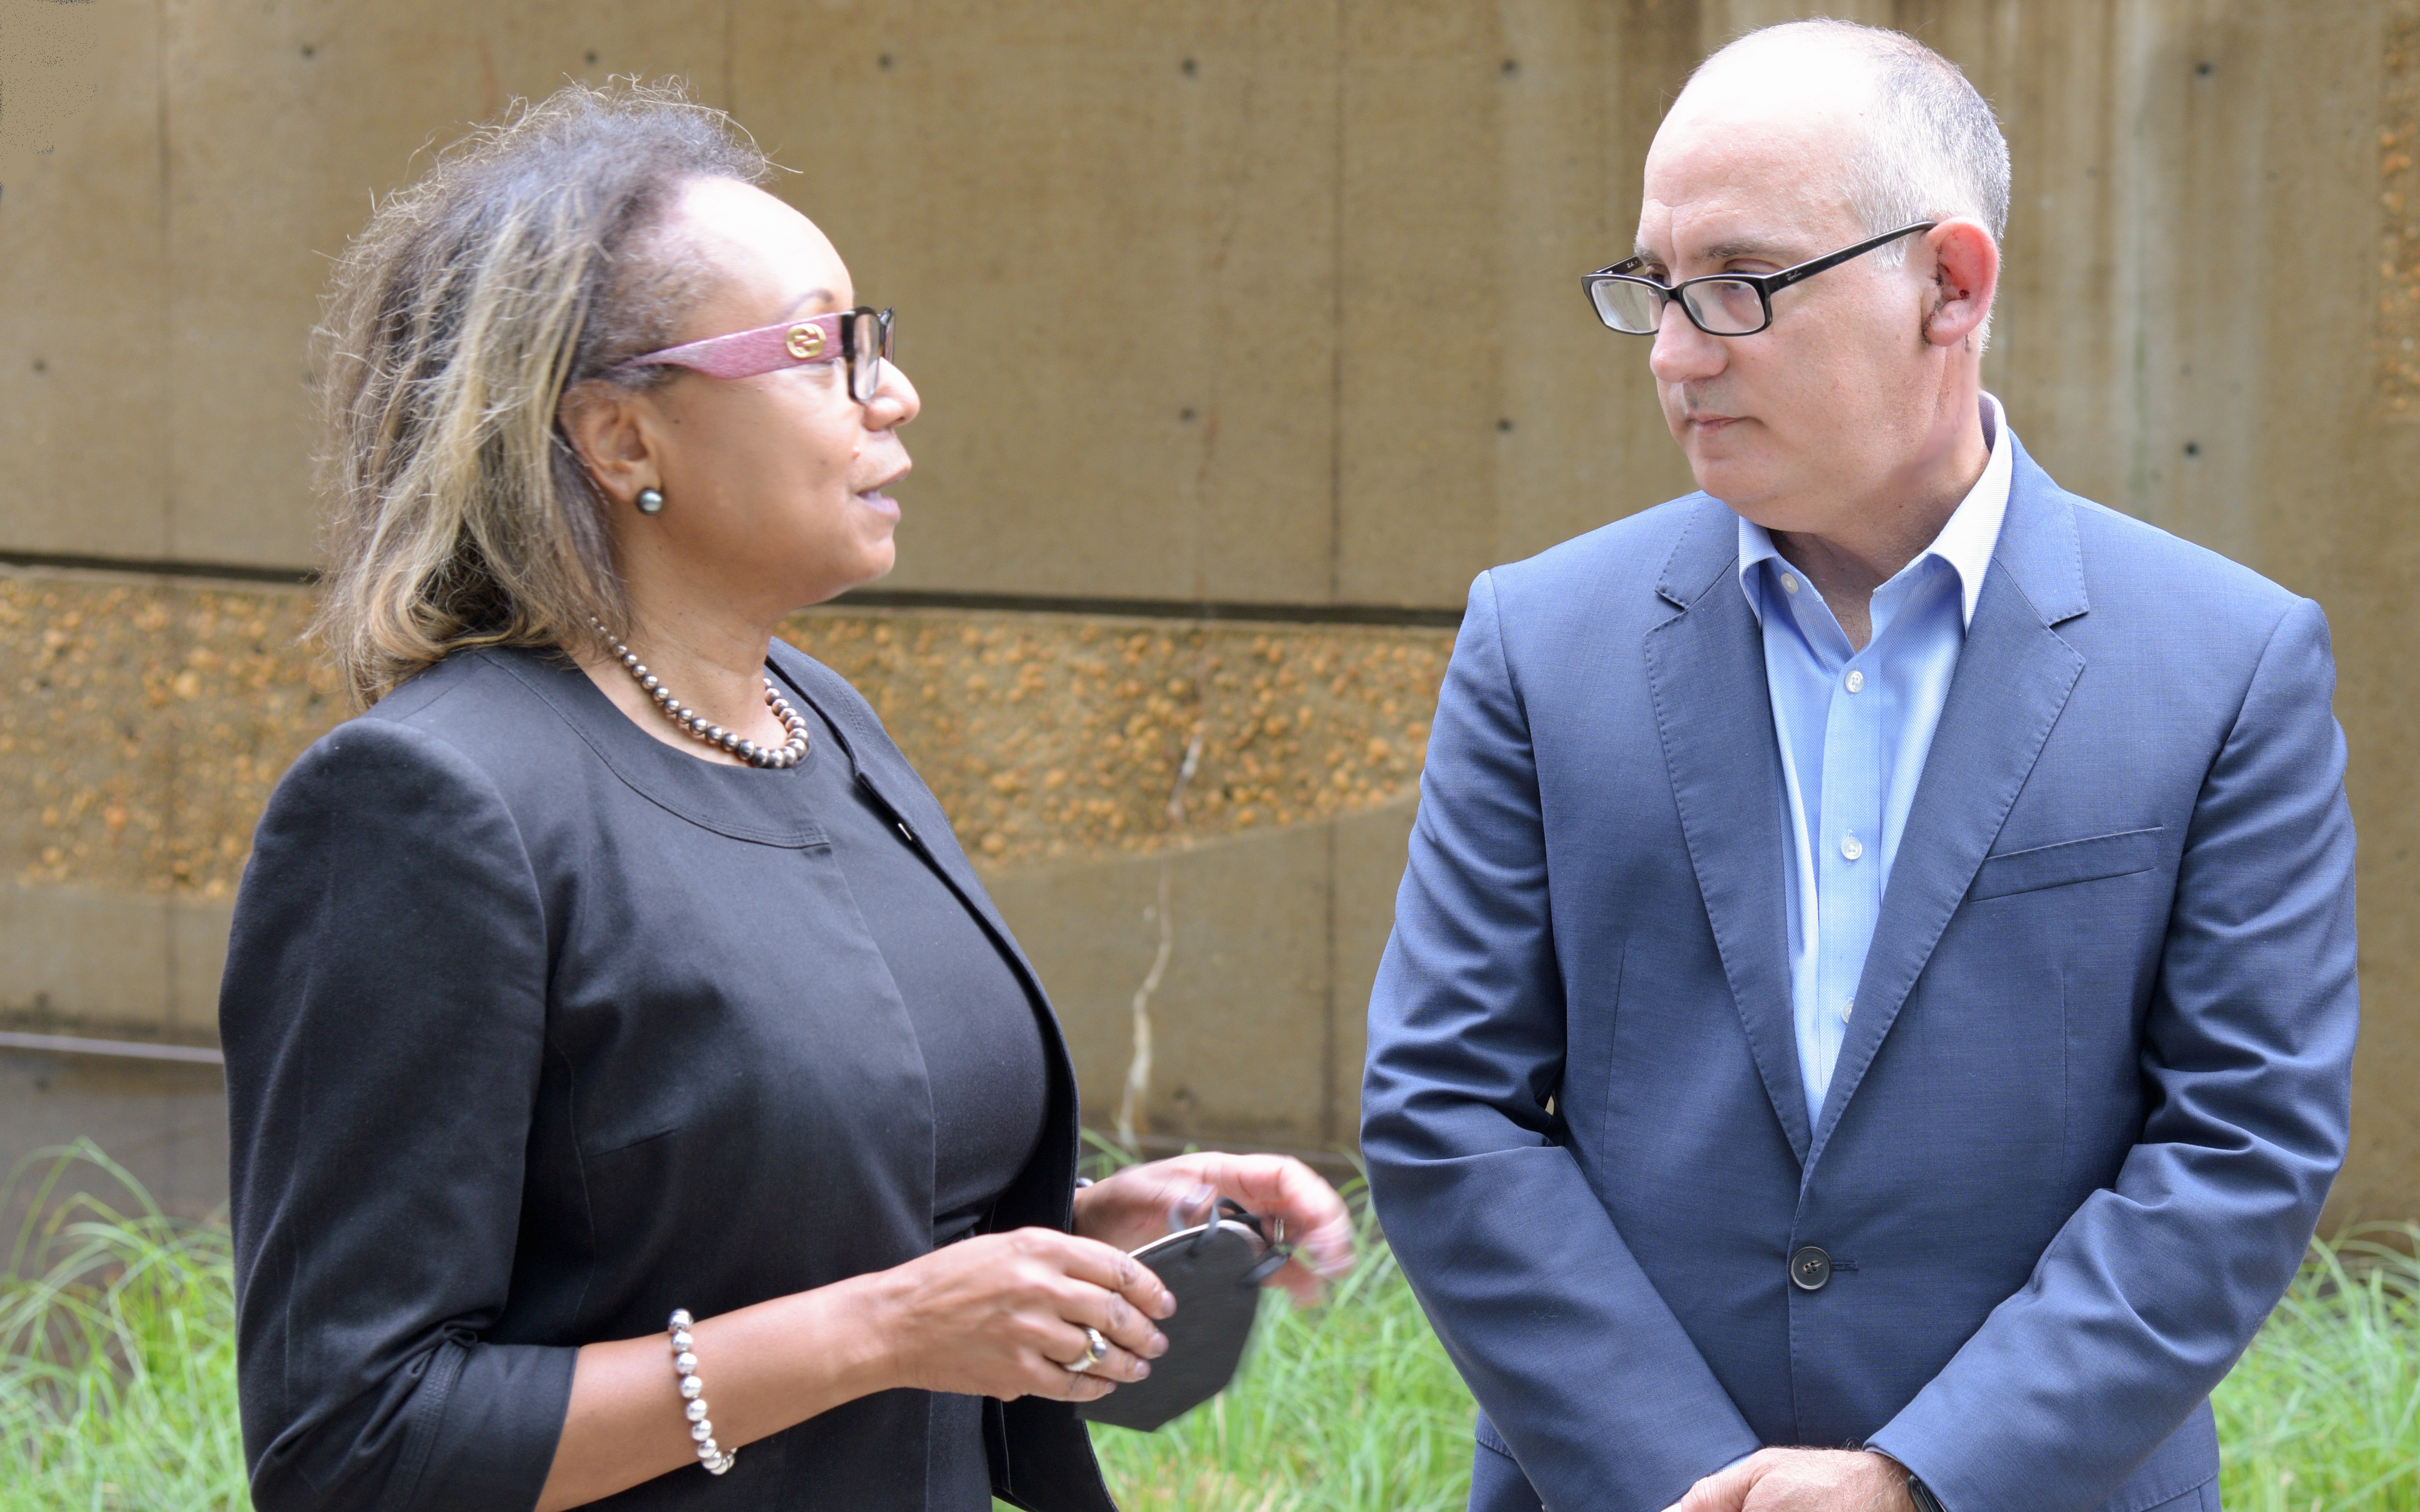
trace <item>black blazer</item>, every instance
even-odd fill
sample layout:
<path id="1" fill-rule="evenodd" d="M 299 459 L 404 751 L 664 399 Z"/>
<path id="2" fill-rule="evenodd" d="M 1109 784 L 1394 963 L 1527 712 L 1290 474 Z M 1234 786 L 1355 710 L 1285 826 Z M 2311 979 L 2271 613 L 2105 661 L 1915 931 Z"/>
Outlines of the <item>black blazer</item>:
<path id="1" fill-rule="evenodd" d="M 918 1039 L 819 825 L 781 774 L 707 764 L 640 731 L 576 669 L 531 652 L 487 651 L 453 656 L 314 745 L 281 781 L 261 822 L 239 898 L 220 1007 L 230 1106 L 242 1420 L 257 1505 L 285 1508 L 527 1509 L 553 1458 L 579 1344 L 659 1331 L 675 1306 L 703 1317 L 904 1262 L 929 1250 L 934 1153 L 931 1104 Z M 862 699 L 829 669 L 777 642 L 776 666 L 842 736 L 810 759 L 841 762 L 905 825 L 1013 964 L 1036 1009 L 1051 1082 L 1045 1136 L 996 1211 L 995 1227 L 1069 1225 L 1078 1135 L 1077 1096 L 1065 1049 L 1042 991 L 929 794 Z M 600 1504 L 624 1508 L 923 1508 L 928 1396 L 896 1390 L 855 1401 L 747 1446 L 723 1478 L 689 1466 Z M 1063 1403 L 986 1404 L 986 1440 L 997 1494 L 1034 1512 L 1113 1512 L 1083 1428 Z"/>

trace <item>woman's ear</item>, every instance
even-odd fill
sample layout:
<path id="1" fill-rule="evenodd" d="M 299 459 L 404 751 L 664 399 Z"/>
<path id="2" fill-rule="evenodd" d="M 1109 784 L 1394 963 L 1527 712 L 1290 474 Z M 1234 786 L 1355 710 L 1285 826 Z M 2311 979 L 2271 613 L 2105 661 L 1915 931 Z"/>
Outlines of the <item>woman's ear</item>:
<path id="1" fill-rule="evenodd" d="M 574 386 L 564 394 L 558 412 L 565 436 L 597 485 L 617 503 L 629 504 L 643 487 L 660 486 L 660 469 L 640 412 L 648 405 L 644 396 L 601 380 L 590 380 Z"/>
<path id="2" fill-rule="evenodd" d="M 1959 345 L 1976 333 L 1988 320 L 1996 288 L 2000 252 L 1993 236 L 1978 223 L 1964 218 L 1945 221 L 1925 236 L 1923 245 L 1931 254 L 1933 279 L 1924 326 L 1924 338 L 1929 344 L 1942 347 Z"/>

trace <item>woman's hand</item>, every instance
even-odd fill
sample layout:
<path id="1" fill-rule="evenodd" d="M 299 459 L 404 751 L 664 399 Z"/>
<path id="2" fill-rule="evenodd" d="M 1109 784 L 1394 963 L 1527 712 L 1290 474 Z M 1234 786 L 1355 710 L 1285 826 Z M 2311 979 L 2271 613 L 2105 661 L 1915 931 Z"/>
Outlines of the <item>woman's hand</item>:
<path id="1" fill-rule="evenodd" d="M 907 1263 L 699 1320 L 691 1328 L 718 1442 L 739 1448 L 848 1401 L 896 1386 L 1008 1398 L 1030 1395 L 1077 1401 L 1097 1400 L 1121 1381 L 1140 1380 L 1168 1344 L 1152 1320 L 1173 1313 L 1173 1300 L 1149 1269 L 1105 1243 L 1040 1227 L 970 1238 Z M 540 1512 L 581 1506 L 696 1460 L 662 1333 L 581 1348 L 563 1433 L 537 1507 Z M 1099 1330 L 1110 1346 L 1100 1365 L 1079 1375 L 1065 1368 L 1088 1353 L 1087 1325 Z"/>
<path id="2" fill-rule="evenodd" d="M 927 1390 L 1011 1399 L 1029 1395 L 1081 1402 L 1106 1396 L 1117 1382 L 1140 1380 L 1168 1343 L 1153 1322 L 1174 1312 L 1174 1300 L 1150 1270 L 1123 1252 L 1098 1241 L 1036 1227 L 970 1238 L 866 1279 L 875 1315 L 868 1320 L 885 1343 L 892 1383 Z M 1065 1367 L 1089 1352 L 1087 1327 L 1098 1330 L 1111 1347 L 1102 1363 L 1080 1374 Z"/>
<path id="3" fill-rule="evenodd" d="M 1320 1301 L 1323 1280 L 1345 1273 L 1355 1261 L 1351 1222 L 1343 1201 L 1332 1186 L 1297 1158 L 1265 1154 L 1241 1155 L 1210 1150 L 1127 1167 L 1076 1194 L 1075 1232 L 1127 1251 L 1168 1232 L 1171 1209 L 1177 1210 L 1188 1225 L 1205 1222 L 1218 1198 L 1229 1197 L 1266 1222 L 1273 1218 L 1282 1223 L 1284 1238 L 1295 1247 L 1295 1257 L 1267 1283 L 1285 1287 L 1300 1306 Z"/>

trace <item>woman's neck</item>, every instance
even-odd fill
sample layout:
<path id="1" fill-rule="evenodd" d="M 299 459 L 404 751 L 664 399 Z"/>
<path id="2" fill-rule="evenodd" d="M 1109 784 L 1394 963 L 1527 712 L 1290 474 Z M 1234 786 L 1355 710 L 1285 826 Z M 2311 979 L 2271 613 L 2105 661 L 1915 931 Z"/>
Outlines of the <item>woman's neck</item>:
<path id="1" fill-rule="evenodd" d="M 657 610 L 634 600 L 628 649 L 678 702 L 703 717 L 763 747 L 779 748 L 788 735 L 765 701 L 765 664 L 772 629 L 731 615 Z M 572 648 L 573 659 L 616 706 L 651 735 L 701 759 L 731 765 L 749 764 L 737 756 L 697 740 L 677 728 L 601 638 Z"/>

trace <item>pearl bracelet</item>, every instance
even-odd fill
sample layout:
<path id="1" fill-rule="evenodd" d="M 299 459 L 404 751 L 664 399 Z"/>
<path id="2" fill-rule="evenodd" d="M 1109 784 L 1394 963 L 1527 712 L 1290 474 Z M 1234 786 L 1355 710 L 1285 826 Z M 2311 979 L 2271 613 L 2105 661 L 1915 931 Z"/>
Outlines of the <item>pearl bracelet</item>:
<path id="1" fill-rule="evenodd" d="M 728 1471 L 736 1461 L 736 1450 L 723 1451 L 713 1437 L 701 1381 L 695 1372 L 698 1361 L 692 1350 L 692 1316 L 685 1309 L 675 1309 L 668 1321 L 674 1366 L 678 1376 L 678 1391 L 685 1402 L 684 1412 L 699 1460 L 709 1473 L 719 1476 Z"/>

